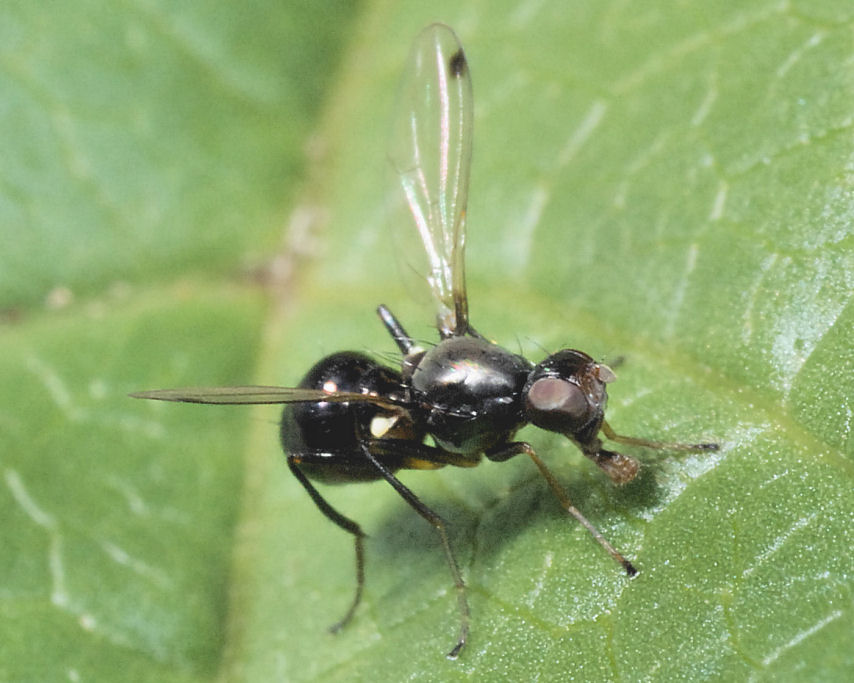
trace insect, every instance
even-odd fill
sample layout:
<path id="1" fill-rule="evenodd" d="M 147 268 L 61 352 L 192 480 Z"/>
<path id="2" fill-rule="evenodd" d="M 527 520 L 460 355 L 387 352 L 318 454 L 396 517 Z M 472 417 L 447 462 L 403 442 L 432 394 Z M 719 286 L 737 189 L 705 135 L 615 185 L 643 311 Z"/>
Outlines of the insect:
<path id="1" fill-rule="evenodd" d="M 635 458 L 605 448 L 599 434 L 614 442 L 643 447 L 699 451 L 717 450 L 715 443 L 673 444 L 617 435 L 604 418 L 608 384 L 615 379 L 613 372 L 582 351 L 564 348 L 536 364 L 489 341 L 470 325 L 464 271 L 465 217 L 472 143 L 472 85 L 465 53 L 452 29 L 436 23 L 421 31 L 413 48 L 392 157 L 426 255 L 426 276 L 437 306 L 438 343 L 425 348 L 416 343 L 386 305 L 378 306 L 377 313 L 402 355 L 400 369 L 388 368 L 367 355 L 346 350 L 321 359 L 296 387 L 248 386 L 145 391 L 131 395 L 137 398 L 209 404 L 284 404 L 280 433 L 289 468 L 322 513 L 355 539 L 356 589 L 351 604 L 333 632 L 349 622 L 361 600 L 365 578 L 364 535 L 360 525 L 331 506 L 314 484 L 384 480 L 437 531 L 456 589 L 460 623 L 456 642 L 447 657 L 456 658 L 466 644 L 469 631 L 469 612 L 465 584 L 449 540 L 445 521 L 396 477 L 396 471 L 476 466 L 483 458 L 500 463 L 520 454 L 530 457 L 561 504 L 632 577 L 637 571 L 573 505 L 564 489 L 529 443 L 514 440 L 515 433 L 527 423 L 568 437 L 618 485 L 634 479 L 640 465 Z"/>

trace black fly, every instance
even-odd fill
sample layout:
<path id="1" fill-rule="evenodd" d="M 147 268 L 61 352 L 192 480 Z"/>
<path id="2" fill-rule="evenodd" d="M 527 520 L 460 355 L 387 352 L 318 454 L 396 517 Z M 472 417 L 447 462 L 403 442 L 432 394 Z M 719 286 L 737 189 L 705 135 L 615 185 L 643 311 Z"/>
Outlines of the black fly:
<path id="1" fill-rule="evenodd" d="M 388 368 L 362 353 L 340 351 L 319 361 L 296 388 L 253 386 L 145 391 L 131 395 L 137 398 L 211 404 L 285 404 L 281 422 L 281 440 L 290 470 L 324 515 L 355 538 L 357 590 L 349 608 L 332 630 L 338 630 L 351 619 L 360 601 L 364 584 L 364 533 L 359 525 L 333 508 L 313 484 L 385 480 L 438 531 L 457 592 L 460 617 L 459 635 L 448 657 L 455 658 L 467 643 L 469 611 L 465 587 L 443 520 L 395 476 L 397 470 L 476 466 L 483 458 L 501 462 L 520 454 L 530 457 L 562 505 L 631 576 L 637 571 L 572 504 L 562 486 L 529 444 L 512 438 L 527 423 L 567 436 L 618 485 L 633 480 L 640 466 L 635 458 L 605 449 L 599 435 L 621 444 L 681 450 L 717 450 L 717 443 L 671 444 L 617 435 L 605 420 L 606 385 L 616 378 L 610 369 L 579 350 L 564 349 L 536 364 L 485 339 L 469 323 L 464 267 L 465 219 L 472 141 L 472 88 L 467 60 L 457 37 L 449 27 L 435 23 L 421 32 L 414 45 L 392 157 L 427 258 L 426 276 L 436 301 L 439 342 L 426 350 L 416 344 L 388 308 L 379 305 L 378 314 L 403 356 L 400 370 Z"/>

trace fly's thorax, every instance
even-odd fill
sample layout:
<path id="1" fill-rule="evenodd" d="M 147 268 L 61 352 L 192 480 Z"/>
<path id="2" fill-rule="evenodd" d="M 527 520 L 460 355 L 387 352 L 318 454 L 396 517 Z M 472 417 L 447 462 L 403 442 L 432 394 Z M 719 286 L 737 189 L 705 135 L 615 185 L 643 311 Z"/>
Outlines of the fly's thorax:
<path id="1" fill-rule="evenodd" d="M 453 452 L 468 454 L 480 453 L 511 438 L 524 422 L 522 392 L 532 367 L 529 361 L 479 337 L 459 336 L 445 339 L 425 353 L 412 373 L 410 384 L 412 401 L 423 409 L 426 419 L 426 428 L 440 447 Z"/>

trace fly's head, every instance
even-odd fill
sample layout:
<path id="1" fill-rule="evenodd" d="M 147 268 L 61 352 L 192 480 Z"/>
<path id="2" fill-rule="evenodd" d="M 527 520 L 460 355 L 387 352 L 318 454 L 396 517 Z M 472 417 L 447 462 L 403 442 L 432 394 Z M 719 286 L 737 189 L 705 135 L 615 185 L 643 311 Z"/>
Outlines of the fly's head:
<path id="1" fill-rule="evenodd" d="M 639 469 L 639 463 L 635 458 L 604 449 L 598 434 L 603 425 L 607 396 L 606 385 L 617 378 L 608 366 L 596 363 L 590 356 L 577 350 L 567 349 L 553 354 L 534 367 L 529 376 L 523 391 L 527 421 L 543 429 L 563 434 L 571 440 L 617 484 L 624 484 L 634 479 Z"/>
<path id="2" fill-rule="evenodd" d="M 535 366 L 529 376 L 523 391 L 527 419 L 533 424 L 543 429 L 563 434 L 579 445 L 585 452 L 598 441 L 597 436 L 603 421 L 607 397 L 606 385 L 615 379 L 615 375 L 607 366 L 596 363 L 590 356 L 577 350 L 565 349 L 550 356 Z"/>

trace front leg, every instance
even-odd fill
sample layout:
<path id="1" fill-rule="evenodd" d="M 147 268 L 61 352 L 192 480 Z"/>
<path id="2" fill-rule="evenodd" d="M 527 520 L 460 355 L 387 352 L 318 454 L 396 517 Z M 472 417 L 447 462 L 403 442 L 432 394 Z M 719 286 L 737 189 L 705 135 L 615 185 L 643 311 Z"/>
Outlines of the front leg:
<path id="1" fill-rule="evenodd" d="M 636 477 L 640 464 L 636 458 L 613 451 L 603 449 L 600 438 L 595 438 L 588 443 L 577 443 L 584 455 L 593 461 L 601 470 L 605 472 L 614 483 L 620 485 L 628 483 Z"/>
<path id="2" fill-rule="evenodd" d="M 604 449 L 601 440 L 595 436 L 589 443 L 582 443 L 578 444 L 585 456 L 592 460 L 617 484 L 625 484 L 636 477 L 639 467 L 639 461 L 633 457 Z M 697 452 L 718 450 L 720 446 L 716 443 L 707 443 L 687 444 L 655 441 L 641 438 L 619 435 L 610 426 L 607 421 L 603 420 L 600 429 L 607 439 L 619 443 L 663 450 L 693 451 Z"/>
<path id="3" fill-rule="evenodd" d="M 601 427 L 601 431 L 609 440 L 624 444 L 635 445 L 649 448 L 667 450 L 692 451 L 696 452 L 709 451 L 717 451 L 721 446 L 717 443 L 699 443 L 691 444 L 668 442 L 663 442 L 634 437 L 625 436 L 617 434 L 610 426 L 607 421 L 603 420 Z"/>

